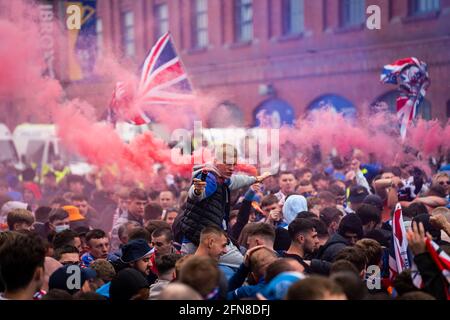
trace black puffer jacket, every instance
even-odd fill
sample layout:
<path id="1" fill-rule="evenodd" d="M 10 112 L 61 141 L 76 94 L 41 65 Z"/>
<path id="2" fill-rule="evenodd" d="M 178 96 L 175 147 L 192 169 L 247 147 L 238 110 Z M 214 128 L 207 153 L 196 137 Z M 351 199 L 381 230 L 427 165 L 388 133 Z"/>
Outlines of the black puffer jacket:
<path id="1" fill-rule="evenodd" d="M 189 198 L 187 200 L 186 208 L 183 213 L 180 222 L 181 231 L 187 239 L 196 245 L 199 244 L 201 230 L 206 227 L 213 225 L 222 228 L 223 220 L 228 221 L 228 217 L 230 210 L 230 192 L 228 186 L 221 182 L 217 178 L 217 189 L 212 195 L 200 201 L 196 201 Z"/>
<path id="2" fill-rule="evenodd" d="M 431 256 L 429 252 L 425 252 L 415 256 L 414 261 L 416 264 L 422 278 L 423 284 L 424 286 L 422 290 L 432 295 L 439 300 L 447 300 L 447 296 L 448 286 L 446 285 L 447 281 L 438 267 Z"/>
<path id="3" fill-rule="evenodd" d="M 347 239 L 346 239 L 341 235 L 339 233 L 335 233 L 335 234 L 331 236 L 324 246 L 320 248 L 317 258 L 323 260 L 330 262 L 334 262 L 334 260 L 337 255 L 341 250 L 350 245 L 350 244 Z"/>

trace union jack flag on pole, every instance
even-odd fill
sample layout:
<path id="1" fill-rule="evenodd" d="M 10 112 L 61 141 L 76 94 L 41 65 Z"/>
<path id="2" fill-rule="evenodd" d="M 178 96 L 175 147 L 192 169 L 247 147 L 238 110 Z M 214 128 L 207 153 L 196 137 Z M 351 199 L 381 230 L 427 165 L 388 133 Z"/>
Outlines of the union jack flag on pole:
<path id="1" fill-rule="evenodd" d="M 140 80 L 137 88 L 136 93 L 132 99 L 136 110 L 132 116 L 127 116 L 125 120 L 137 125 L 146 124 L 151 122 L 151 118 L 147 110 L 156 105 L 186 105 L 194 99 L 192 87 L 189 81 L 183 65 L 174 47 L 170 33 L 168 32 L 159 39 L 150 51 L 146 58 L 142 67 Z M 110 110 L 109 114 L 114 115 L 110 119 L 124 112 L 120 112 L 122 108 L 127 108 L 130 98 L 130 94 L 122 82 L 118 82 L 114 91 L 110 106 Z"/>
<path id="2" fill-rule="evenodd" d="M 430 81 L 427 69 L 427 64 L 414 57 L 407 58 L 398 60 L 391 64 L 385 65 L 382 72 L 380 80 L 384 83 L 395 84 L 399 84 L 401 95 L 396 102 L 397 116 L 400 123 L 400 132 L 402 139 L 405 139 L 407 128 L 412 121 L 417 116 L 419 107 L 423 101 L 430 83 Z"/>

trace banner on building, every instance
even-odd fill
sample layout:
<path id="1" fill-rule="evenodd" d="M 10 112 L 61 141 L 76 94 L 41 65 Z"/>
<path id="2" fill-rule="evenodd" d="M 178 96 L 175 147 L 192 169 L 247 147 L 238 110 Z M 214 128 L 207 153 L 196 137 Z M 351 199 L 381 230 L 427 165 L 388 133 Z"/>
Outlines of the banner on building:
<path id="1" fill-rule="evenodd" d="M 96 0 L 83 0 L 79 1 L 65 1 L 65 8 L 67 22 L 66 26 L 68 34 L 68 71 L 69 79 L 73 81 L 87 79 L 92 76 L 96 60 Z"/>
<path id="2" fill-rule="evenodd" d="M 46 67 L 43 71 L 43 75 L 51 78 L 55 78 L 55 51 L 54 28 L 55 16 L 53 3 L 47 1 L 43 1 L 38 5 L 39 11 L 39 29 L 41 49 L 43 50 L 44 59 Z"/>

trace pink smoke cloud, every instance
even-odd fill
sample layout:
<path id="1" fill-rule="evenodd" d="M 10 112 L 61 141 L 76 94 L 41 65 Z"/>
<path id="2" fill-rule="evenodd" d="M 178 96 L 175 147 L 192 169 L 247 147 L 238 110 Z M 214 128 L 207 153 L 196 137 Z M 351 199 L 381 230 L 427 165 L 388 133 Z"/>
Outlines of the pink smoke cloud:
<path id="1" fill-rule="evenodd" d="M 41 75 L 45 66 L 39 34 L 38 15 L 36 7 L 21 1 L 6 1 L 13 13 L 10 19 L 0 18 L 0 105 L 3 117 L 15 115 L 18 120 L 23 121 L 30 117 L 39 122 L 52 121 L 57 125 L 57 133 L 66 148 L 88 160 L 92 164 L 99 167 L 110 167 L 130 179 L 144 181 L 153 175 L 154 164 L 163 163 L 171 172 L 188 175 L 192 169 L 193 159 L 203 162 L 211 161 L 212 157 L 210 150 L 198 149 L 191 155 L 184 155 L 183 164 L 176 165 L 171 159 L 171 150 L 166 143 L 158 139 L 150 132 L 139 135 L 130 144 L 124 143 L 111 125 L 99 122 L 97 117 L 99 106 L 94 106 L 77 99 L 64 101 L 62 86 L 59 81 Z M 438 156 L 450 147 L 450 127 L 448 123 L 443 125 L 436 121 L 418 120 L 416 125 L 409 128 L 406 141 L 400 141 L 395 116 L 387 114 L 379 114 L 350 121 L 331 111 L 319 111 L 305 118 L 298 119 L 294 128 L 281 128 L 280 133 L 280 143 L 291 142 L 299 153 L 310 153 L 316 144 L 324 155 L 336 152 L 340 155 L 350 156 L 355 150 L 361 150 L 367 160 L 372 154 L 378 162 L 389 165 L 406 161 L 427 168 L 425 157 Z M 145 108 L 156 122 L 165 124 L 170 131 L 177 128 L 191 128 L 194 120 L 202 120 L 204 124 L 219 101 L 218 97 L 198 93 L 194 100 L 183 106 L 150 106 Z M 105 49 L 103 58 L 98 61 L 95 69 L 97 74 L 111 83 L 97 93 L 100 97 L 110 98 L 116 81 L 123 81 L 136 88 L 139 76 L 132 65 L 126 65 Z M 59 29 L 59 23 L 55 22 L 54 35 L 57 43 L 65 43 L 66 39 L 64 30 Z M 134 114 L 140 107 L 138 101 L 131 104 L 125 115 Z M 417 159 L 413 153 L 404 152 L 409 149 L 421 153 L 422 159 Z M 242 170 L 247 169 L 253 172 L 253 168 L 243 167 Z M 59 54 L 64 56 L 64 47 Z M 221 114 L 212 114 L 214 118 Z"/>

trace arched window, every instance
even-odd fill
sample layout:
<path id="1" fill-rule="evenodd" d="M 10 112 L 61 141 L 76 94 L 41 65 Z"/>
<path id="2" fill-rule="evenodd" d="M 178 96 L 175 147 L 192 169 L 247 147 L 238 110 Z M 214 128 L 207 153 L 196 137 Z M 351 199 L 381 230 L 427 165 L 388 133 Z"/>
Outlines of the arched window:
<path id="1" fill-rule="evenodd" d="M 319 97 L 310 103 L 307 109 L 309 112 L 311 111 L 323 109 L 327 108 L 331 108 L 337 112 L 342 113 L 345 117 L 350 118 L 355 118 L 357 113 L 356 109 L 352 102 L 345 98 L 341 96 L 334 94 L 327 94 Z"/>
<path id="2" fill-rule="evenodd" d="M 276 98 L 271 98 L 264 101 L 258 106 L 257 106 L 253 112 L 254 124 L 256 126 L 269 126 L 273 128 L 279 128 L 283 125 L 292 125 L 295 119 L 295 115 L 294 110 L 286 101 Z"/>
<path id="3" fill-rule="evenodd" d="M 400 94 L 400 92 L 395 90 L 392 90 L 382 95 L 375 100 L 372 104 L 372 106 L 379 102 L 384 102 L 389 106 L 389 110 L 394 113 L 396 112 L 396 101 Z M 424 100 L 419 107 L 418 113 L 417 117 L 421 117 L 426 120 L 431 120 L 431 103 L 426 99 L 424 99 Z"/>

